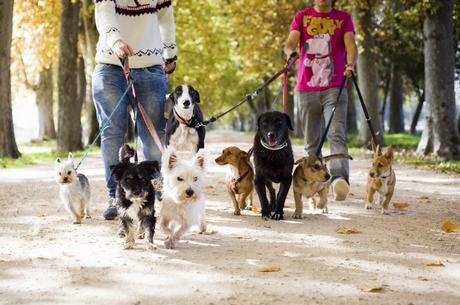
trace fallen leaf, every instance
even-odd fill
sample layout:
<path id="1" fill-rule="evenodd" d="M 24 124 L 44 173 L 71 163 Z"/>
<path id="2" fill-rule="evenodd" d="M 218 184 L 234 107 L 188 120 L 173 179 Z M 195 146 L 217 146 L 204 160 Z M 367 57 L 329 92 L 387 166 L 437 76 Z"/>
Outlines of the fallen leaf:
<path id="1" fill-rule="evenodd" d="M 350 193 L 349 191 L 348 196 L 355 196 L 355 194 L 351 192 Z"/>
<path id="2" fill-rule="evenodd" d="M 428 281 L 428 278 L 424 276 L 418 276 L 417 279 L 421 281 Z"/>
<path id="3" fill-rule="evenodd" d="M 251 209 L 253 213 L 257 213 L 257 209 L 254 205 L 252 208 L 253 209 Z"/>
<path id="4" fill-rule="evenodd" d="M 242 239 L 240 240 L 246 239 L 250 239 L 250 237 L 238 236 L 234 237 L 237 239 Z"/>
<path id="5" fill-rule="evenodd" d="M 64 251 L 63 250 L 62 254 L 67 257 L 73 257 L 74 255 L 68 253 Z"/>
<path id="6" fill-rule="evenodd" d="M 425 262 L 425 266 L 434 267 L 444 267 L 445 265 L 440 261 L 428 261 L 430 262 Z"/>
<path id="7" fill-rule="evenodd" d="M 406 202 L 397 202 L 393 203 L 394 208 L 399 210 L 403 210 L 409 207 L 409 204 Z"/>
<path id="8" fill-rule="evenodd" d="M 428 196 L 420 196 L 416 199 L 425 200 L 427 200 L 431 198 Z"/>
<path id="9" fill-rule="evenodd" d="M 213 185 L 207 185 L 206 188 L 211 189 L 215 188 L 214 187 Z"/>
<path id="10" fill-rule="evenodd" d="M 369 288 L 362 288 L 361 290 L 365 292 L 378 293 L 383 291 L 384 287 L 382 285 L 378 286 Z"/>
<path id="11" fill-rule="evenodd" d="M 37 217 L 41 218 L 46 217 L 46 214 L 44 213 L 40 213 L 36 215 L 38 216 Z"/>
<path id="12" fill-rule="evenodd" d="M 343 234 L 349 234 L 360 233 L 356 227 L 357 226 L 345 227 L 346 226 L 340 227 L 340 226 L 336 228 L 336 233 Z"/>
<path id="13" fill-rule="evenodd" d="M 276 266 L 272 266 L 268 265 L 266 266 L 259 266 L 257 269 L 258 272 L 278 272 L 280 271 L 280 267 Z"/>
<path id="14" fill-rule="evenodd" d="M 446 220 L 441 226 L 441 230 L 447 233 L 455 232 L 456 231 L 458 227 L 457 224 L 454 223 L 449 220 Z"/>

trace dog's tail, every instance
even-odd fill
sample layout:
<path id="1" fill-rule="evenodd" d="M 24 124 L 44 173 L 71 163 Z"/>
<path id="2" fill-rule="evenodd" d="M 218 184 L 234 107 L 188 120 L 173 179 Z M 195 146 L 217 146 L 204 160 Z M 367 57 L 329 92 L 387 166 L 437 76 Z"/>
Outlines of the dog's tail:
<path id="1" fill-rule="evenodd" d="M 125 144 L 120 148 L 119 153 L 119 161 L 123 163 L 128 163 L 130 162 L 130 158 L 134 156 L 135 152 L 128 144 Z"/>

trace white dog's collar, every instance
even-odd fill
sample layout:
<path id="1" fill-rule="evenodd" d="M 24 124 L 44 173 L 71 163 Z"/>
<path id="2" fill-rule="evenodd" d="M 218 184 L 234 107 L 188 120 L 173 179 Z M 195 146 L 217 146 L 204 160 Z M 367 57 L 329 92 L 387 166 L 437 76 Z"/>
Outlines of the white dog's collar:
<path id="1" fill-rule="evenodd" d="M 260 144 L 265 148 L 269 150 L 280 150 L 288 146 L 287 140 L 283 143 L 274 147 L 269 146 L 268 144 L 264 142 L 262 138 L 260 140 Z"/>
<path id="2" fill-rule="evenodd" d="M 175 106 L 173 107 L 176 114 L 180 116 L 180 118 L 186 121 L 190 121 L 193 116 L 193 107 L 192 107 L 189 109 L 185 110 L 181 109 L 178 107 Z"/>

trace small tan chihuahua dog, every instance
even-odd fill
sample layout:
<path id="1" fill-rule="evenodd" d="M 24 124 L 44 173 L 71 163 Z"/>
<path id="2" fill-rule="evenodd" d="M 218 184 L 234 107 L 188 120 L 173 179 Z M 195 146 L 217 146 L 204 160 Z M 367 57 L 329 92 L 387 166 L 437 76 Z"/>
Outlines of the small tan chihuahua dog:
<path id="1" fill-rule="evenodd" d="M 302 195 L 309 199 L 310 210 L 314 210 L 315 208 L 322 209 L 322 213 L 328 213 L 328 208 L 327 206 L 328 200 L 327 196 L 329 191 L 330 183 L 329 179 L 331 178 L 329 171 L 326 165 L 327 162 L 336 159 L 340 159 L 347 158 L 352 160 L 352 157 L 346 154 L 334 154 L 323 158 L 312 156 L 303 157 L 295 162 L 296 167 L 293 176 L 293 186 L 295 206 L 295 211 L 292 218 L 300 219 L 303 215 L 303 210 Z M 317 202 L 315 196 L 317 193 L 319 196 L 319 202 Z"/>
<path id="2" fill-rule="evenodd" d="M 388 214 L 388 206 L 393 195 L 396 181 L 395 173 L 392 167 L 393 151 L 391 146 L 388 146 L 383 153 L 378 144 L 375 148 L 373 144 L 374 154 L 371 169 L 369 170 L 369 174 L 367 178 L 367 195 L 365 207 L 367 209 L 372 209 L 374 205 L 374 195 L 377 191 L 377 198 L 378 204 L 382 206 L 381 214 Z"/>
<path id="3" fill-rule="evenodd" d="M 220 165 L 229 165 L 229 171 L 226 180 L 227 191 L 233 203 L 234 209 L 234 215 L 240 215 L 242 210 L 246 209 L 246 198 L 249 196 L 250 203 L 249 208 L 253 208 L 253 192 L 254 186 L 253 182 L 254 176 L 254 172 L 249 159 L 248 153 L 234 146 L 232 146 L 224 149 L 221 155 L 215 159 L 215 162 Z"/>

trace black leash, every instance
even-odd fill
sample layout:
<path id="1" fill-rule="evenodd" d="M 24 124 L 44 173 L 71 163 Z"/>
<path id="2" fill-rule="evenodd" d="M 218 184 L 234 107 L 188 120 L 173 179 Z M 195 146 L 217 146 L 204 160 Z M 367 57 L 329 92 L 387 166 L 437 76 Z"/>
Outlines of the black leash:
<path id="1" fill-rule="evenodd" d="M 366 106 L 357 82 L 357 80 L 355 74 L 351 70 L 352 78 L 353 82 L 359 97 L 360 103 L 362 108 L 367 122 L 370 130 L 373 142 L 376 144 L 378 143 L 377 141 L 376 134 L 374 129 Z"/>
<path id="2" fill-rule="evenodd" d="M 297 52 L 293 52 L 284 67 L 273 75 L 253 92 L 252 94 L 248 94 L 241 100 L 236 104 L 227 110 L 215 116 L 211 116 L 209 119 L 202 122 L 203 125 L 206 126 L 210 123 L 217 121 L 218 119 L 234 110 L 243 104 L 247 102 L 256 98 L 264 88 L 271 84 L 271 83 L 277 79 L 287 71 L 289 71 L 298 58 Z"/>

